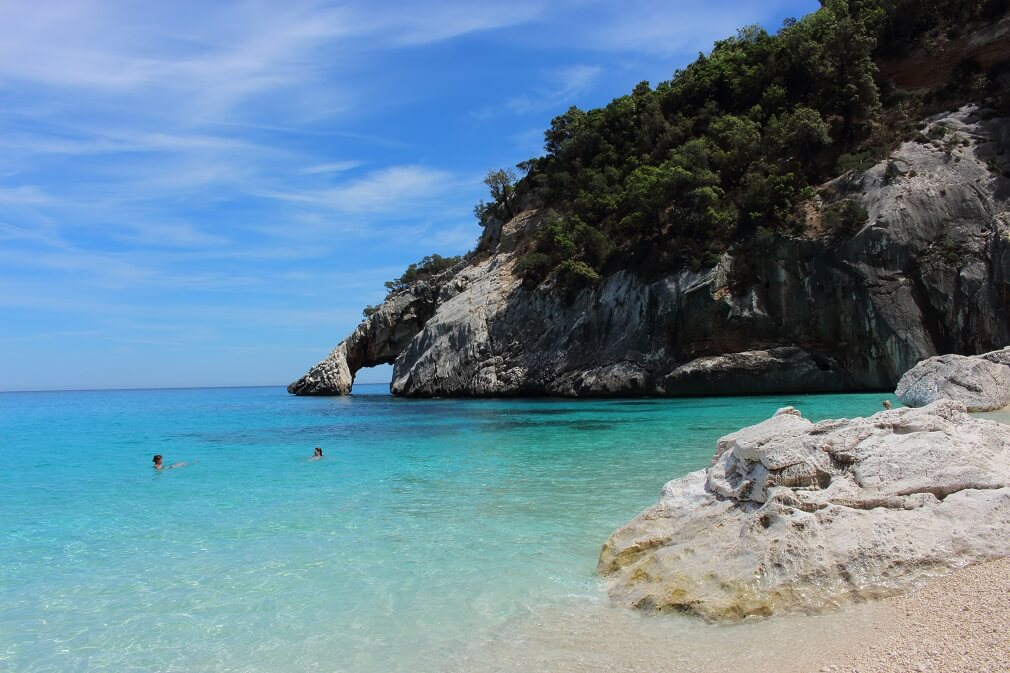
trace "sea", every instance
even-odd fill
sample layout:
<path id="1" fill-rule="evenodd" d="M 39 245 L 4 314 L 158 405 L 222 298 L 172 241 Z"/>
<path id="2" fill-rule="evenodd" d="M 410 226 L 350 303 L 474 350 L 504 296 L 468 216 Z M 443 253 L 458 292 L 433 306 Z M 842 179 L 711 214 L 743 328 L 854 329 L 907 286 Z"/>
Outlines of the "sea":
<path id="1" fill-rule="evenodd" d="M 645 670 L 659 660 L 667 670 L 704 670 L 696 652 L 699 639 L 726 642 L 726 634 L 772 642 L 767 632 L 726 631 L 684 616 L 648 617 L 611 605 L 595 571 L 599 550 L 610 533 L 656 501 L 663 483 L 709 464 L 717 438 L 793 404 L 812 420 L 871 414 L 881 409 L 882 394 L 606 400 L 410 400 L 391 397 L 384 385 L 358 385 L 348 397 L 306 398 L 289 396 L 281 387 L 0 393 L 0 673 L 144 672 L 373 672 Z M 154 453 L 183 466 L 158 472 L 151 468 Z M 783 650 L 797 647 L 796 635 L 782 623 Z M 323 448 L 323 460 L 310 460 L 315 446 Z"/>

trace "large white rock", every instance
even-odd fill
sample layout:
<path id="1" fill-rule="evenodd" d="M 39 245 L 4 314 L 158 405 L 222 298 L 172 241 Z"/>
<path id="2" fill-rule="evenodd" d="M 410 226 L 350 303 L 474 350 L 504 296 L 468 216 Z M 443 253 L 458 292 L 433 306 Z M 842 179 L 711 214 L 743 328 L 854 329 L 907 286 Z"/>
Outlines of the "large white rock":
<path id="1" fill-rule="evenodd" d="M 928 358 L 920 362 L 902 376 L 895 391 L 896 396 L 905 406 L 920 407 L 941 399 L 949 399 L 963 403 L 969 411 L 989 411 L 1003 408 L 1010 404 L 1010 368 L 1000 361 L 1005 354 L 1002 350 L 977 357 L 946 355 Z"/>
<path id="2" fill-rule="evenodd" d="M 962 404 L 944 399 L 921 409 L 898 409 L 863 418 L 811 422 L 785 410 L 766 421 L 721 438 L 711 467 L 667 483 L 658 502 L 611 536 L 602 549 L 598 571 L 609 580 L 611 597 L 617 602 L 649 611 L 679 610 L 696 613 L 713 620 L 736 619 L 788 609 L 816 610 L 845 601 L 895 593 L 943 570 L 985 559 L 1010 556 L 1010 427 L 968 416 Z"/>

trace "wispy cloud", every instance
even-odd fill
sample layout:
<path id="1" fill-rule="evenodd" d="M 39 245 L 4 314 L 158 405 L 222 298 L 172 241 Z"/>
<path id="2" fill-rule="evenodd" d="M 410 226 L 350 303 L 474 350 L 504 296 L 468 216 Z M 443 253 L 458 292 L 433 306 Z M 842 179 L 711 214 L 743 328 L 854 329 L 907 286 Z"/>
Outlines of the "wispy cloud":
<path id="1" fill-rule="evenodd" d="M 95 371 L 155 368 L 166 348 L 201 343 L 176 362 L 192 362 L 193 383 L 216 371 L 217 383 L 243 382 L 250 358 L 276 367 L 278 381 L 303 367 L 305 355 L 277 356 L 292 344 L 318 343 L 321 354 L 358 321 L 361 304 L 381 300 L 383 282 L 425 253 L 458 253 L 472 246 L 479 232 L 469 208 L 484 192 L 480 179 L 486 169 L 532 155 L 541 147 L 544 120 L 571 103 L 599 104 L 628 88 L 616 81 L 642 62 L 663 73 L 682 63 L 669 55 L 700 50 L 742 24 L 790 13 L 785 5 L 816 8 L 816 0 L 728 1 L 716 11 L 699 0 L 659 3 L 594 0 L 442 0 L 435 4 L 418 0 L 232 0 L 159 3 L 124 0 L 51 0 L 29 4 L 0 1 L 0 301 L 0 338 L 22 349 L 5 359 L 2 387 L 18 375 L 35 382 L 47 366 L 54 376 L 91 376 Z M 133 362 L 106 352 L 112 342 L 136 355 Z M 495 123 L 458 123 L 465 112 Z M 179 331 L 152 329 L 155 324 L 179 325 Z M 165 383 L 183 374 L 165 369 Z"/>
<path id="2" fill-rule="evenodd" d="M 347 161 L 331 162 L 309 166 L 298 171 L 300 175 L 313 175 L 337 173 L 348 171 L 361 166 L 364 162 L 352 160 Z"/>
<path id="3" fill-rule="evenodd" d="M 40 205 L 49 203 L 53 200 L 43 189 L 35 185 L 24 185 L 26 186 L 8 187 L 0 187 L 0 204 L 11 205 Z"/>
<path id="4" fill-rule="evenodd" d="M 403 210 L 420 201 L 429 200 L 443 193 L 455 183 L 457 178 L 451 172 L 420 166 L 395 166 L 371 172 L 362 177 L 329 188 L 297 190 L 271 190 L 260 192 L 260 196 L 310 204 L 345 213 L 377 213 Z"/>
<path id="5" fill-rule="evenodd" d="M 205 249 L 210 248 L 219 248 L 230 243 L 230 239 L 225 236 L 209 233 L 189 222 L 166 222 L 134 221 L 126 225 L 123 230 L 112 234 L 111 238 L 115 240 L 147 247 L 176 247 Z"/>
<path id="6" fill-rule="evenodd" d="M 574 65 L 547 71 L 542 76 L 542 82 L 532 91 L 508 98 L 502 103 L 481 108 L 473 114 L 478 118 L 488 118 L 504 113 L 508 113 L 520 115 L 555 108 L 567 104 L 588 90 L 597 80 L 603 69 L 597 65 Z"/>
<path id="7" fill-rule="evenodd" d="M 423 2 L 413 2 L 403 3 L 399 6 L 389 6 L 371 24 L 376 34 L 386 34 L 391 44 L 403 46 L 414 46 L 438 42 L 472 33 L 498 29 L 527 23 L 542 15 L 548 3 L 527 1 L 503 2 L 494 0 L 478 3 L 457 1 L 439 3 Z"/>
<path id="8" fill-rule="evenodd" d="M 327 99 L 326 110 L 339 111 L 351 104 L 346 91 L 332 95 L 332 80 L 322 87 L 323 79 L 332 72 L 340 56 L 384 46 L 422 46 L 472 33 L 510 26 L 530 20 L 541 12 L 540 3 L 444 3 L 438 6 L 378 6 L 364 2 L 327 5 L 317 2 L 264 3 L 252 1 L 214 4 L 182 2 L 163 5 L 89 0 L 54 0 L 28 9 L 15 3 L 0 4 L 0 80 L 76 91 L 89 98 L 96 92 L 119 99 L 142 96 L 166 113 L 188 113 L 191 118 L 208 119 L 230 115 L 243 102 L 271 92 L 286 91 L 289 95 L 273 102 L 296 106 L 307 103 L 305 83 L 318 83 L 320 92 L 314 102 Z"/>

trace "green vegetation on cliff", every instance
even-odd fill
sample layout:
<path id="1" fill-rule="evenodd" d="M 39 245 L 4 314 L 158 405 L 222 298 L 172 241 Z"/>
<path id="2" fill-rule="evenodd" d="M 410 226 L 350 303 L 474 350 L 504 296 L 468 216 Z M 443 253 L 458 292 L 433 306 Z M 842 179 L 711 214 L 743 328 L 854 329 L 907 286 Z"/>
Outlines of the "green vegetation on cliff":
<path id="1" fill-rule="evenodd" d="M 512 171 L 492 171 L 486 180 L 493 199 L 474 208 L 482 223 L 510 218 L 522 206 L 547 208 L 550 213 L 530 252 L 519 261 L 519 270 L 530 284 L 537 284 L 553 273 L 566 291 L 574 291 L 615 270 L 628 267 L 647 275 L 710 264 L 732 244 L 797 232 L 804 226 L 797 207 L 826 179 L 870 164 L 916 133 L 923 115 L 956 101 L 993 99 L 1000 92 L 976 63 L 962 62 L 945 90 L 914 94 L 888 86 L 879 79 L 876 62 L 959 38 L 977 24 L 1004 16 L 1010 4 L 1007 0 L 825 0 L 822 9 L 798 21 L 789 19 L 775 36 L 758 27 L 747 27 L 654 88 L 645 82 L 603 108 L 584 111 L 574 107 L 554 119 L 545 136 L 545 155 L 518 165 L 525 175 L 517 181 Z M 855 203 L 841 201 L 824 218 L 841 236 L 853 230 L 865 215 Z"/>
<path id="2" fill-rule="evenodd" d="M 463 256 L 444 257 L 436 253 L 423 258 L 419 262 L 410 264 L 401 276 L 390 281 L 385 282 L 384 285 L 388 292 L 387 296 L 401 291 L 420 281 L 426 281 L 452 268 L 463 260 Z M 378 311 L 379 306 L 366 306 L 363 310 L 363 317 L 367 319 Z"/>

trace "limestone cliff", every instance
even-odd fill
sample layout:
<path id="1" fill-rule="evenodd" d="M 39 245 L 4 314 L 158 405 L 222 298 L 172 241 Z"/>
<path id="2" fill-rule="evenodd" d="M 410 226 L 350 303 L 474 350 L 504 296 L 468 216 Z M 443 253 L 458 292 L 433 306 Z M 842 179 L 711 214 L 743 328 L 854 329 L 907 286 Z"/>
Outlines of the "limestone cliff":
<path id="1" fill-rule="evenodd" d="M 358 368 L 393 362 L 392 393 L 407 396 L 577 395 L 582 396 L 729 394 L 893 389 L 900 377 L 921 359 L 943 353 L 976 354 L 1010 344 L 1010 179 L 1010 122 L 989 111 L 968 107 L 929 119 L 925 135 L 943 140 L 904 143 L 886 160 L 862 174 L 843 176 L 821 191 L 857 200 L 868 212 L 867 222 L 847 237 L 819 235 L 817 220 L 830 203 L 818 198 L 808 208 L 809 233 L 723 254 L 716 266 L 698 271 L 683 270 L 652 281 L 624 270 L 571 298 L 553 289 L 549 280 L 539 288 L 524 287 L 513 268 L 541 220 L 530 210 L 499 227 L 488 227 L 477 251 L 461 266 L 392 295 L 322 362 L 288 388 L 294 394 L 347 394 Z"/>

